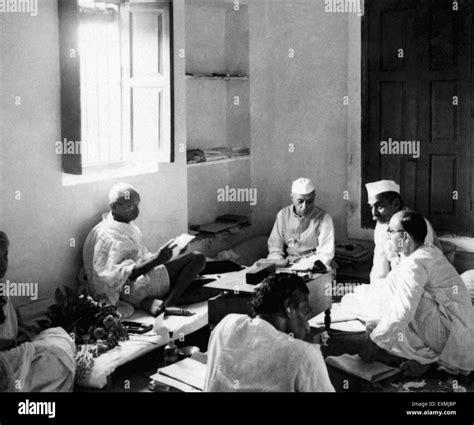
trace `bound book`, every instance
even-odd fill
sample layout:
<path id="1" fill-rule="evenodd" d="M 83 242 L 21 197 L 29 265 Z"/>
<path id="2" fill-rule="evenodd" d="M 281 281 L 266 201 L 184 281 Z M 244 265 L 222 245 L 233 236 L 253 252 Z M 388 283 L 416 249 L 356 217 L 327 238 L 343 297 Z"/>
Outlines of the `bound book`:
<path id="1" fill-rule="evenodd" d="M 358 355 L 343 354 L 343 355 L 335 357 L 336 356 L 330 356 L 326 358 L 326 364 L 335 367 L 360 378 L 373 383 L 386 379 L 401 372 L 401 370 L 376 361 L 369 363 L 364 362 Z"/>

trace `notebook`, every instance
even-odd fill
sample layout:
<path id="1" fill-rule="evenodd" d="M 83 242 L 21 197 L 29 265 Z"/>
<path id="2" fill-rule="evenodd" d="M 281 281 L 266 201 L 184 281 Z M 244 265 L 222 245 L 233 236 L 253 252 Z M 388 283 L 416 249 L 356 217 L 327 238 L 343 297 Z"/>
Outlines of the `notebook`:
<path id="1" fill-rule="evenodd" d="M 364 362 L 357 354 L 355 355 L 344 354 L 336 357 L 334 356 L 330 356 L 326 358 L 326 364 L 332 366 L 370 382 L 375 383 L 395 375 L 401 372 L 401 370 L 376 361 L 369 363 Z"/>

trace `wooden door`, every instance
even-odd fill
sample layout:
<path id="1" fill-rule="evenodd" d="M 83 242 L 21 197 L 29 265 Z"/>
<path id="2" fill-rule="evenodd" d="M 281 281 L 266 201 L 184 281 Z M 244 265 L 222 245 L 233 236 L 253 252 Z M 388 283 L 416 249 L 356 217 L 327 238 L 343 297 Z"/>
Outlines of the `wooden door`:
<path id="1" fill-rule="evenodd" d="M 400 183 L 402 196 L 407 206 L 414 208 L 429 218 L 436 229 L 462 233 L 470 231 L 470 81 L 471 23 L 469 2 L 459 2 L 457 10 L 453 10 L 453 2 L 448 0 L 371 0 L 366 3 L 363 50 L 364 60 L 363 111 L 364 121 L 362 149 L 363 183 L 383 179 L 392 179 Z M 370 213 L 366 205 L 367 197 L 363 186 L 363 225 L 370 223 Z M 387 142 L 391 149 L 381 152 L 381 142 Z"/>

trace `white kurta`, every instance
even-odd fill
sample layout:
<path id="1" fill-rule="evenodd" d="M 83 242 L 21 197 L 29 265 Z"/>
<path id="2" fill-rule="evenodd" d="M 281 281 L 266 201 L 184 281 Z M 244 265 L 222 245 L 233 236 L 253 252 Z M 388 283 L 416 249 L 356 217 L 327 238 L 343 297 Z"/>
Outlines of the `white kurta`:
<path id="1" fill-rule="evenodd" d="M 424 245 L 407 257 L 402 257 L 397 267 L 392 270 L 379 288 L 382 292 L 380 314 L 369 326 L 372 331 L 369 337 L 380 347 L 397 356 L 418 361 L 423 364 L 438 362 L 453 371 L 461 371 L 465 372 L 474 370 L 474 310 L 466 286 L 454 268 L 439 249 L 431 245 Z"/>
<path id="2" fill-rule="evenodd" d="M 398 263 L 399 259 L 398 255 L 392 250 L 390 245 L 388 242 L 388 234 L 387 236 L 388 223 L 377 223 L 374 232 L 374 241 L 375 245 L 373 261 L 373 266 L 371 270 L 370 277 L 371 282 L 376 279 L 386 277 L 395 264 Z M 431 225 L 428 220 L 424 219 L 427 225 L 427 234 L 425 240 L 425 244 L 433 244 L 441 249 L 441 246 Z"/>
<path id="3" fill-rule="evenodd" d="M 230 314 L 225 317 L 216 327 L 211 335 L 208 350 L 208 368 L 204 390 L 213 392 L 236 391 L 303 392 L 334 392 L 319 346 L 295 339 L 277 329 L 265 320 L 258 318 L 252 319 L 246 315 Z"/>
<path id="4" fill-rule="evenodd" d="M 141 230 L 133 223 L 123 223 L 113 220 L 112 215 L 106 214 L 100 223 L 93 228 L 86 239 L 83 249 L 84 268 L 87 279 L 88 288 L 92 296 L 99 301 L 116 305 L 121 298 L 137 307 L 144 298 L 151 297 L 162 298 L 168 293 L 170 285 L 168 272 L 164 265 L 157 266 L 146 274 L 139 277 L 133 282 L 129 282 L 128 279 L 133 270 L 135 265 L 148 260 L 153 256 L 144 245 Z M 129 283 L 124 291 L 124 284 Z"/>
<path id="5" fill-rule="evenodd" d="M 292 259 L 300 257 L 314 251 L 318 259 L 328 266 L 333 258 L 335 253 L 335 241 L 333 220 L 329 214 L 319 207 L 314 206 L 312 212 L 307 216 L 303 217 L 299 217 L 294 213 L 293 204 L 279 211 L 272 231 L 268 240 L 269 259 L 282 259 L 288 256 Z"/>

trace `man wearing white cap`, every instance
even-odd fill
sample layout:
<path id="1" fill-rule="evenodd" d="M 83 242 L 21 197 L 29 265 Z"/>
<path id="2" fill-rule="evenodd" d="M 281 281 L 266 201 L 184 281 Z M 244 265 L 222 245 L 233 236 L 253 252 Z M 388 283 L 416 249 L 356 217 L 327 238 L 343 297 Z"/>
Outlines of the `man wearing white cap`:
<path id="1" fill-rule="evenodd" d="M 335 254 L 334 224 L 331 217 L 328 213 L 314 204 L 316 195 L 313 183 L 308 178 L 299 178 L 293 182 L 291 192 L 292 205 L 286 207 L 279 211 L 272 231 L 268 241 L 269 259 L 283 261 L 287 259 L 293 261 L 314 251 L 319 260 L 328 267 Z"/>
<path id="2" fill-rule="evenodd" d="M 173 254 L 178 248 L 174 240 L 169 241 L 156 253 L 150 253 L 144 245 L 141 231 L 133 222 L 139 214 L 140 195 L 134 187 L 125 183 L 118 183 L 111 190 L 109 194 L 110 213 L 104 215 L 103 220 L 92 229 L 85 242 L 83 249 L 84 269 L 87 280 L 87 286 L 93 297 L 99 301 L 114 305 L 118 304 L 119 298 L 156 316 L 165 310 L 171 312 L 170 307 L 174 306 L 179 298 L 205 266 L 205 257 L 199 253 L 189 253 L 172 261 Z"/>
<path id="3" fill-rule="evenodd" d="M 366 184 L 368 195 L 368 202 L 372 211 L 373 220 L 377 222 L 374 233 L 375 250 L 374 251 L 373 266 L 370 275 L 371 281 L 378 278 L 385 278 L 394 264 L 398 263 L 399 259 L 398 255 L 393 251 L 388 243 L 388 237 L 387 232 L 388 228 L 388 224 L 393 215 L 401 210 L 406 209 L 400 195 L 400 186 L 391 180 L 383 180 Z M 429 221 L 425 219 L 427 226 L 427 234 L 425 240 L 425 244 L 433 244 L 441 249 L 441 247 L 435 233 Z"/>

